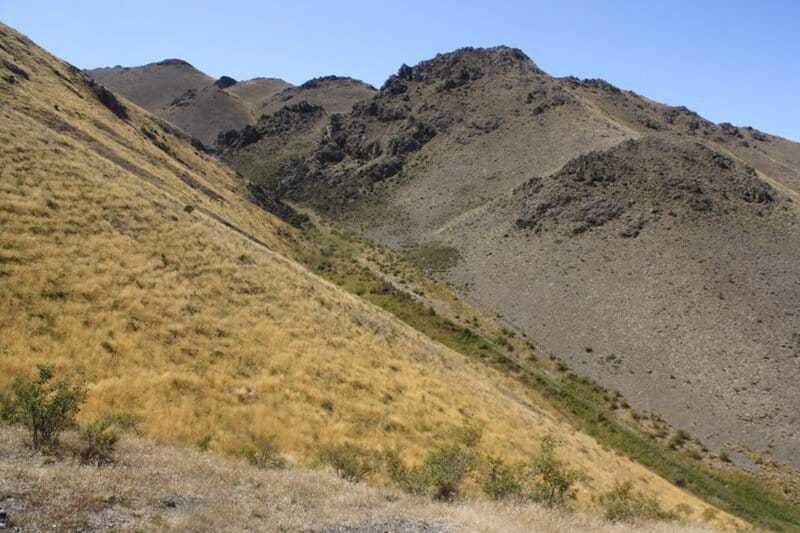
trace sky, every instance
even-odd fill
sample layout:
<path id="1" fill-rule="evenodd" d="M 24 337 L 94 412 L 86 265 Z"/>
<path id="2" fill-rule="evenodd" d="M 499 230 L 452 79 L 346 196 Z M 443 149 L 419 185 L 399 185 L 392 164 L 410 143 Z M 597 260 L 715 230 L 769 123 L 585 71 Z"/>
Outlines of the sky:
<path id="1" fill-rule="evenodd" d="M 170 58 L 182 58 L 213 77 L 228 75 L 240 80 L 260 76 L 281 78 L 297 85 L 313 77 L 331 74 L 352 76 L 378 86 L 403 63 L 411 65 L 440 53 L 466 46 L 484 47 L 504 44 L 522 49 L 538 66 L 552 75 L 602 79 L 669 105 L 684 105 L 711 120 L 747 125 L 800 142 L 800 0 L 675 0 L 449 1 L 356 0 L 204 1 L 86 1 L 0 0 L 0 20 L 25 34 L 47 50 L 81 68 L 118 65 L 133 66 Z"/>

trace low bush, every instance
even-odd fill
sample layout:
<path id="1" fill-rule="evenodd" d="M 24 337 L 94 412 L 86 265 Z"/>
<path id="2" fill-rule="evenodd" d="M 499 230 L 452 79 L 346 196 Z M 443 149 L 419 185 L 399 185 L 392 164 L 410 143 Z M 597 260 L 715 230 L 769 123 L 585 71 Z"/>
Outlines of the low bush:
<path id="1" fill-rule="evenodd" d="M 240 454 L 252 465 L 258 468 L 265 469 L 271 469 L 282 468 L 286 466 L 285 460 L 281 454 L 279 449 L 271 437 L 253 437 L 253 445 L 245 447 L 241 449 Z"/>
<path id="2" fill-rule="evenodd" d="M 322 449 L 319 455 L 319 462 L 326 465 L 331 466 L 338 476 L 352 483 L 357 483 L 361 481 L 376 469 L 377 457 L 375 453 L 357 446 L 348 444 L 328 446 Z"/>
<path id="3" fill-rule="evenodd" d="M 420 494 L 430 493 L 435 499 L 442 501 L 452 501 L 458 496 L 463 482 L 476 468 L 478 461 L 478 454 L 474 449 L 479 443 L 482 437 L 482 428 L 470 425 L 464 425 L 451 433 L 452 442 L 441 445 L 428 453 L 422 464 L 410 469 L 400 457 L 400 450 L 389 450 L 384 453 L 384 463 L 388 477 L 404 490 L 408 492 Z"/>
<path id="4" fill-rule="evenodd" d="M 425 459 L 422 465 L 411 474 L 419 480 L 418 483 L 432 490 L 434 498 L 441 501 L 451 501 L 457 497 L 462 483 L 467 476 L 475 467 L 477 459 L 476 454 L 469 448 L 460 444 L 455 443 L 441 446 L 430 452 Z"/>
<path id="5" fill-rule="evenodd" d="M 8 423 L 21 425 L 30 431 L 32 446 L 36 449 L 45 447 L 52 448 L 57 444 L 60 433 L 66 429 L 75 425 L 75 417 L 85 399 L 85 391 L 80 385 L 71 385 L 64 379 L 54 380 L 54 369 L 47 365 L 39 365 L 38 376 L 34 379 L 22 376 L 15 377 L 11 382 L 10 390 L 11 394 L 2 398 L 2 417 Z"/>
<path id="6" fill-rule="evenodd" d="M 113 422 L 108 418 L 101 418 L 92 423 L 82 430 L 80 434 L 79 457 L 82 463 L 99 465 L 113 462 L 113 453 L 120 436 L 119 430 Z"/>
<path id="7" fill-rule="evenodd" d="M 489 457 L 487 461 L 488 463 L 488 469 L 481 484 L 481 488 L 485 494 L 496 500 L 500 500 L 520 494 L 521 486 L 517 475 L 514 469 L 506 464 L 502 459 L 494 457 Z"/>
<path id="8" fill-rule="evenodd" d="M 644 520 L 666 520 L 676 518 L 673 514 L 663 511 L 657 500 L 642 493 L 633 490 L 631 481 L 617 482 L 610 491 L 599 496 L 597 500 L 606 519 L 615 522 L 624 522 L 633 523 Z"/>
<path id="9" fill-rule="evenodd" d="M 527 471 L 526 495 L 535 501 L 543 503 L 549 506 L 567 506 L 571 500 L 575 499 L 577 492 L 576 483 L 580 481 L 585 477 L 579 472 L 568 468 L 566 464 L 555 456 L 556 442 L 554 438 L 548 435 L 542 438 L 540 452 L 532 460 Z"/>

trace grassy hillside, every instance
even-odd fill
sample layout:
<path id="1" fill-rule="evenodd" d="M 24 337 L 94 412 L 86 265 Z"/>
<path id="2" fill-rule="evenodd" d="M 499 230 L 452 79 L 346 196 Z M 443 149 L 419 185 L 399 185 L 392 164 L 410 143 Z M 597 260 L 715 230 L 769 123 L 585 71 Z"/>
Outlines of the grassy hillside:
<path id="1" fill-rule="evenodd" d="M 0 102 L 0 225 L 0 389 L 16 374 L 31 374 L 37 363 L 52 363 L 58 372 L 88 385 L 88 401 L 79 418 L 83 423 L 104 414 L 124 413 L 139 418 L 141 432 L 158 442 L 189 446 L 201 441 L 213 452 L 236 454 L 261 438 L 272 438 L 291 464 L 308 465 L 325 444 L 351 442 L 372 450 L 403 445 L 405 457 L 415 461 L 465 421 L 485 427 L 484 452 L 513 460 L 526 458 L 537 452 L 541 435 L 553 434 L 560 443 L 559 453 L 588 476 L 580 488 L 579 505 L 591 508 L 591 496 L 624 479 L 657 498 L 667 510 L 682 504 L 689 521 L 699 521 L 709 505 L 629 459 L 620 456 L 570 424 L 568 417 L 547 405 L 540 393 L 429 337 L 382 309 L 323 279 L 291 259 L 324 256 L 319 242 L 280 222 L 248 199 L 244 181 L 219 163 L 194 149 L 183 134 L 126 101 L 120 100 L 4 25 L 0 30 Z M 735 524 L 730 514 L 719 512 L 715 524 Z"/>

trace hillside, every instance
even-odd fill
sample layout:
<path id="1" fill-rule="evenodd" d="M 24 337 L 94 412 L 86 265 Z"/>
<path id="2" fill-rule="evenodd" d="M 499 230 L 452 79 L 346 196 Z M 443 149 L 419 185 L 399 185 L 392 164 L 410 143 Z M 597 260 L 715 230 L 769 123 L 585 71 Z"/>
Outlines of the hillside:
<path id="1" fill-rule="evenodd" d="M 416 462 L 465 422 L 484 427 L 483 452 L 511 460 L 525 460 L 538 451 L 541 436 L 551 433 L 559 442 L 559 453 L 585 474 L 577 500 L 579 507 L 593 508 L 592 497 L 621 480 L 630 480 L 638 490 L 656 496 L 665 510 L 679 508 L 689 523 L 702 520 L 712 506 L 579 430 L 555 402 L 516 377 L 423 335 L 424 328 L 441 325 L 471 346 L 481 343 L 484 356 L 496 349 L 480 336 L 426 312 L 419 329 L 355 295 L 315 275 L 295 258 L 326 272 L 345 248 L 321 247 L 312 230 L 298 231 L 261 209 L 248 194 L 246 182 L 208 155 L 193 148 L 186 134 L 112 93 L 6 26 L 0 26 L 0 225 L 0 389 L 4 391 L 12 376 L 31 373 L 38 363 L 52 364 L 60 374 L 86 383 L 89 398 L 78 419 L 83 423 L 105 414 L 135 417 L 142 435 L 161 443 L 190 447 L 199 442 L 216 454 L 239 454 L 269 437 L 292 466 L 310 466 L 324 446 L 349 442 L 373 451 L 401 446 L 405 457 Z M 5 450 L 0 467 L 13 480 L 36 473 L 38 487 L 54 489 L 65 475 L 77 483 L 65 502 L 100 483 L 115 484 L 119 470 L 90 470 L 61 463 L 27 466 Z M 375 301 L 400 302 L 397 313 L 411 308 L 412 297 L 375 278 L 368 265 L 349 260 L 350 273 Z M 700 470 L 696 475 L 716 491 L 713 501 L 728 508 L 741 499 L 737 477 L 723 488 L 720 479 Z M 38 506 L 40 493 L 3 482 L 3 496 L 28 509 Z M 736 511 L 753 519 L 773 504 L 755 500 L 737 504 Z M 721 510 L 711 522 L 725 528 L 741 522 Z M 539 370 L 550 390 L 558 390 L 561 379 Z M 194 471 L 194 458 L 175 472 Z M 356 497 L 343 488 L 342 499 Z"/>
<path id="2" fill-rule="evenodd" d="M 374 88 L 360 81 L 345 77 L 331 76 L 313 79 L 297 87 L 277 78 L 257 78 L 240 82 L 225 76 L 215 80 L 182 60 L 173 59 L 136 67 L 112 67 L 87 70 L 87 75 L 122 96 L 182 129 L 208 147 L 213 149 L 221 132 L 240 130 L 246 126 L 253 126 L 262 115 L 270 115 L 284 107 L 306 102 L 323 107 L 329 113 L 348 112 L 355 102 L 368 98 L 376 92 Z"/>
<path id="3" fill-rule="evenodd" d="M 86 70 L 87 75 L 106 87 L 175 125 L 208 146 L 213 146 L 220 131 L 239 129 L 254 122 L 258 115 L 257 111 L 263 102 L 291 85 L 282 80 L 262 78 L 237 83 L 231 78 L 223 77 L 216 81 L 184 61 L 173 59 L 137 67 L 115 67 Z"/>
<path id="4" fill-rule="evenodd" d="M 740 465 L 750 465 L 753 453 L 765 454 L 799 467 L 800 450 L 797 381 L 800 352 L 800 238 L 797 230 L 800 187 L 800 145 L 750 128 L 711 123 L 686 108 L 665 106 L 598 80 L 549 77 L 519 50 L 502 47 L 490 49 L 464 49 L 399 69 L 373 97 L 298 134 L 264 131 L 255 143 L 222 155 L 236 169 L 283 197 L 312 208 L 378 242 L 404 252 L 454 286 L 465 298 L 531 337 L 539 348 L 610 388 L 619 389 L 637 408 L 661 413 L 671 425 L 694 432 L 718 451 L 727 450 Z M 291 154 L 269 147 L 294 142 Z"/>

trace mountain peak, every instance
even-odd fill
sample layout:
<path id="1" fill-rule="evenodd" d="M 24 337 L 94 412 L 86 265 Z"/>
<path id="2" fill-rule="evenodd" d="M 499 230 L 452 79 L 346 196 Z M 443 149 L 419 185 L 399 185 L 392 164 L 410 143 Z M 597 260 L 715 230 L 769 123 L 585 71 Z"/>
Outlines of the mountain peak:
<path id="1" fill-rule="evenodd" d="M 448 87 L 460 86 L 467 82 L 479 79 L 486 75 L 501 76 L 514 72 L 523 72 L 527 74 L 544 74 L 527 55 L 519 49 L 502 45 L 488 48 L 463 47 L 447 53 L 440 53 L 431 59 L 422 61 L 413 67 L 403 63 L 395 75 L 390 76 L 382 88 L 390 90 L 403 81 L 415 81 L 428 84 L 443 80 Z"/>
<path id="2" fill-rule="evenodd" d="M 149 64 L 152 66 L 171 66 L 191 68 L 196 68 L 188 62 L 184 60 L 176 58 L 168 58 L 163 60 Z"/>

